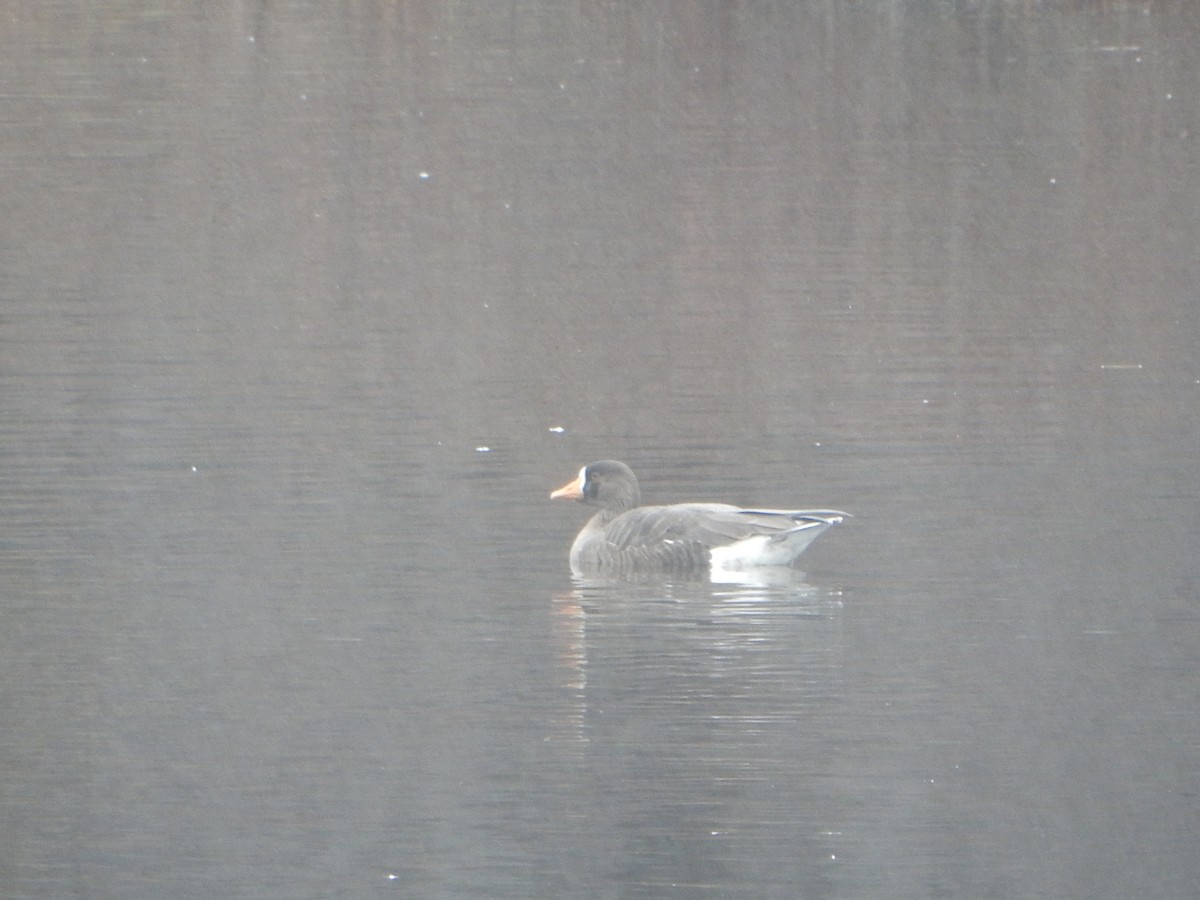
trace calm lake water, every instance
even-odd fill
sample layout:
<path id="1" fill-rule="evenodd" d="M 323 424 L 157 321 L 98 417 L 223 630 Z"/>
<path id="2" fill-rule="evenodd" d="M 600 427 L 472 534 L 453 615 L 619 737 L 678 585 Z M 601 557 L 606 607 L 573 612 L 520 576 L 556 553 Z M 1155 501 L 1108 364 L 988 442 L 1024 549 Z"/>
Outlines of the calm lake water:
<path id="1" fill-rule="evenodd" d="M 1200 7 L 1187 3 L 571 4 L 24 4 L 9 10 L 0 40 L 0 567 L 0 891 L 5 897 L 970 898 L 1180 898 L 1200 895 L 1200 471 Z M 639 471 L 645 500 L 843 508 L 854 514 L 806 552 L 804 573 L 755 584 L 572 581 L 566 552 L 586 510 L 547 497 L 587 461 L 620 457 Z"/>

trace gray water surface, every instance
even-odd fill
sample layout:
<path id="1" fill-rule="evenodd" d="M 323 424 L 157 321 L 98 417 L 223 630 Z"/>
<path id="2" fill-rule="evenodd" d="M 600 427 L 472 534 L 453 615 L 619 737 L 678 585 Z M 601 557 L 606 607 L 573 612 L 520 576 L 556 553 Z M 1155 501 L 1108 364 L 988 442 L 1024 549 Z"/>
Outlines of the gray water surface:
<path id="1" fill-rule="evenodd" d="M 1200 16 L 1191 4 L 528 4 L 108 4 L 18 6 L 0 40 L 0 886 L 4 897 L 1178 898 L 1200 895 L 1200 565 L 1197 561 L 1200 346 Z M 565 557 L 586 510 L 547 497 L 585 462 L 620 457 L 639 472 L 645 501 L 841 508 L 854 514 L 806 552 L 804 572 L 756 583 L 573 581 Z"/>

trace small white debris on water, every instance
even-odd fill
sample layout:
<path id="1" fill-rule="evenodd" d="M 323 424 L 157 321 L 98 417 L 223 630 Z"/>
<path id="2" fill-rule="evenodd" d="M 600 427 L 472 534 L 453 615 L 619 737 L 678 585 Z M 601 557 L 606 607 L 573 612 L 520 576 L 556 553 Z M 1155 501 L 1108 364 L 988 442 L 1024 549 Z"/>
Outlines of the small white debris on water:
<path id="1" fill-rule="evenodd" d="M 191 467 L 191 472 L 195 473 L 198 471 L 197 466 L 193 465 Z"/>
<path id="2" fill-rule="evenodd" d="M 429 172 L 425 171 L 420 171 L 417 177 L 421 180 L 429 180 L 430 176 Z"/>
<path id="3" fill-rule="evenodd" d="M 565 432 L 565 428 L 562 426 L 550 426 L 547 430 L 551 433 L 561 434 Z"/>
<path id="4" fill-rule="evenodd" d="M 1139 370 L 1143 368 L 1142 364 L 1133 364 L 1101 364 L 1100 368 L 1104 370 Z"/>
<path id="5" fill-rule="evenodd" d="M 475 451 L 481 453 L 485 453 L 490 452 L 490 446 L 483 445 L 475 447 Z"/>

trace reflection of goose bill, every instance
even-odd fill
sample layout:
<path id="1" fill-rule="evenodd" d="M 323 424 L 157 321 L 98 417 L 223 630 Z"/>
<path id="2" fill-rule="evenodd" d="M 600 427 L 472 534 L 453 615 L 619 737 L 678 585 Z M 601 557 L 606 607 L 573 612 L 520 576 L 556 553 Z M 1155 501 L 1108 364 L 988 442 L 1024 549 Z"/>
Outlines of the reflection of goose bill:
<path id="1" fill-rule="evenodd" d="M 635 474 L 624 463 L 609 460 L 586 465 L 572 481 L 550 494 L 551 498 L 572 499 L 600 509 L 577 535 L 569 555 L 573 571 L 654 572 L 740 571 L 758 567 L 790 567 L 813 540 L 830 527 L 849 515 L 837 510 L 746 509 L 719 503 L 688 503 L 665 506 L 640 506 L 640 492 Z"/>
<path id="2" fill-rule="evenodd" d="M 585 621 L 583 608 L 576 593 L 572 592 L 555 598 L 552 609 L 557 662 L 570 677 L 564 679 L 561 686 L 581 691 L 586 683 L 584 668 L 584 625 Z"/>

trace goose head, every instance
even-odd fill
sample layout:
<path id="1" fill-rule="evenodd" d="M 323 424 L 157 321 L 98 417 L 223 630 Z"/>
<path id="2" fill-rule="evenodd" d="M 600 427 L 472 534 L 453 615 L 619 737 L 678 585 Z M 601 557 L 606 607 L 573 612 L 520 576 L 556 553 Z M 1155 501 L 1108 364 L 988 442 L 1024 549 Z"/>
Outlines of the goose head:
<path id="1" fill-rule="evenodd" d="M 640 491 L 636 477 L 631 469 L 623 463 L 615 460 L 603 460 L 584 466 L 576 478 L 551 493 L 551 499 L 571 499 L 615 514 L 637 507 L 640 502 Z"/>

